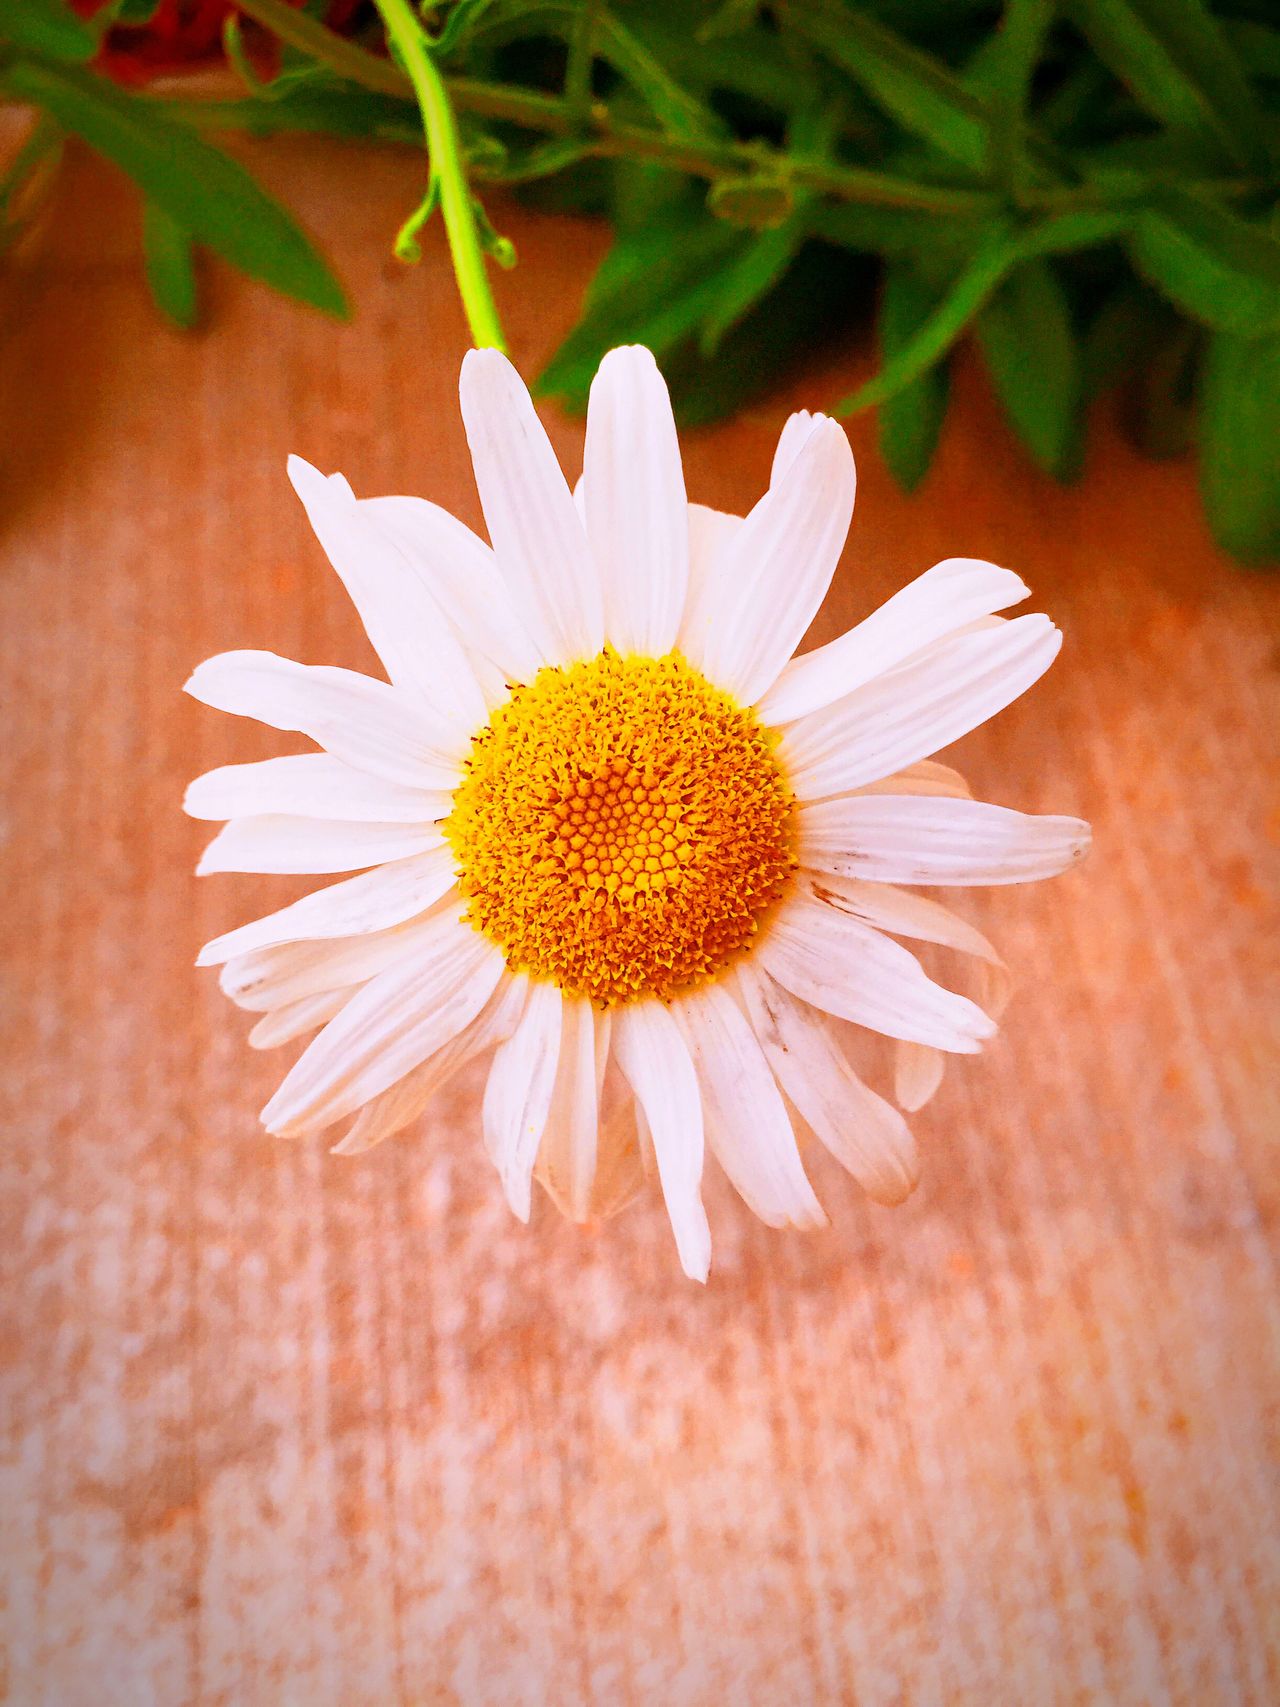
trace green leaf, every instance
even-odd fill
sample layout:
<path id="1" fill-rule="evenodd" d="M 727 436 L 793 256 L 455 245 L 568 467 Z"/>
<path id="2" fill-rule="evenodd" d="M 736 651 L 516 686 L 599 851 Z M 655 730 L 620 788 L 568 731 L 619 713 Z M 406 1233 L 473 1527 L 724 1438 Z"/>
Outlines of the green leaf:
<path id="1" fill-rule="evenodd" d="M 10 91 L 44 108 L 64 126 L 126 171 L 152 201 L 183 229 L 242 270 L 294 298 L 343 318 L 348 311 L 344 295 L 331 270 L 289 214 L 260 188 L 240 165 L 204 141 L 186 126 L 157 110 L 146 97 L 129 95 L 82 71 L 20 61 L 6 68 L 3 80 Z"/>
<path id="2" fill-rule="evenodd" d="M 680 341 L 664 356 L 663 364 L 678 422 L 693 427 L 729 415 L 777 387 L 796 363 L 807 356 L 819 362 L 853 311 L 860 317 L 872 300 L 872 263 L 844 253 L 806 245 L 775 287 L 727 334 L 713 362 L 700 357 L 694 336 Z"/>
<path id="3" fill-rule="evenodd" d="M 714 114 L 680 86 L 642 40 L 610 13 L 602 9 L 597 19 L 595 37 L 597 50 L 644 100 L 664 130 L 673 137 L 692 140 L 722 133 L 724 128 Z"/>
<path id="4" fill-rule="evenodd" d="M 1218 205 L 1179 190 L 1162 191 L 1151 206 L 1138 212 L 1129 246 L 1134 265 L 1145 278 L 1185 312 L 1215 329 L 1257 337 L 1280 327 L 1280 240 L 1264 227 L 1250 223 Z"/>
<path id="5" fill-rule="evenodd" d="M 442 27 L 433 39 L 433 52 L 442 56 L 449 54 L 488 8 L 493 0 L 456 0 L 448 12 Z"/>
<path id="6" fill-rule="evenodd" d="M 851 415 L 889 400 L 929 370 L 943 356 L 975 316 L 1020 255 L 1017 237 L 1008 223 L 1002 221 L 991 228 L 984 241 L 945 297 L 912 336 L 867 384 L 835 405 L 834 414 Z"/>
<path id="7" fill-rule="evenodd" d="M 1111 242 L 1129 231 L 1133 217 L 1128 210 L 1099 209 L 1081 209 L 1051 216 L 1023 230 L 1018 239 L 1021 254 L 1027 257 L 1075 252 Z"/>
<path id="8" fill-rule="evenodd" d="M 1201 0 L 1069 0 L 1068 10 L 1103 61 L 1151 114 L 1169 125 L 1191 128 L 1209 124 L 1229 157 L 1247 165 L 1265 164 L 1268 154 L 1258 110 L 1248 78 L 1214 18 Z"/>
<path id="9" fill-rule="evenodd" d="M 789 16 L 802 33 L 908 131 L 974 171 L 985 171 L 989 157 L 989 119 L 984 104 L 940 61 L 917 48 L 864 13 L 828 0 L 806 0 L 804 6 L 789 8 Z"/>
<path id="10" fill-rule="evenodd" d="M 1253 77 L 1273 81 L 1280 81 L 1280 31 L 1255 21 L 1223 19 L 1222 26 L 1232 48 L 1245 68 Z"/>
<path id="11" fill-rule="evenodd" d="M 159 9 L 160 0 L 109 0 L 109 5 L 102 10 L 109 13 L 112 22 L 127 26 L 138 26 L 150 23 Z M 103 15 L 99 12 L 95 17 L 95 21 Z"/>
<path id="12" fill-rule="evenodd" d="M 717 35 L 709 51 L 704 29 L 690 32 L 687 0 L 680 0 L 670 17 L 664 18 L 649 4 L 643 10 L 631 9 L 630 28 L 673 73 L 684 87 L 705 96 L 713 91 L 733 93 L 784 113 L 813 99 L 813 81 L 795 55 L 780 53 L 777 32 L 754 26 L 742 29 L 732 36 Z"/>
<path id="13" fill-rule="evenodd" d="M 559 397 L 573 407 L 583 406 L 598 363 L 607 349 L 624 342 L 643 342 L 659 357 L 683 338 L 691 337 L 713 305 L 721 287 L 720 268 L 743 245 L 742 233 L 711 219 L 699 208 L 692 214 L 673 211 L 666 221 L 619 233 L 590 285 L 582 318 L 552 357 L 537 383 L 538 394 Z"/>
<path id="14" fill-rule="evenodd" d="M 920 209 L 869 206 L 861 203 L 815 202 L 806 212 L 810 233 L 849 249 L 888 256 L 907 256 L 923 252 L 955 249 L 963 258 L 972 252 L 995 209 L 995 202 L 985 219 L 953 217 L 942 223 L 935 215 Z"/>
<path id="15" fill-rule="evenodd" d="M 877 419 L 877 439 L 881 454 L 898 483 L 910 492 L 920 483 L 932 460 L 948 403 L 949 378 L 945 362 L 939 361 L 881 404 Z M 938 292 L 910 266 L 898 262 L 886 266 L 877 322 L 878 343 L 882 360 L 887 366 L 906 348 L 938 304 Z"/>
<path id="16" fill-rule="evenodd" d="M 975 332 L 989 373 L 1010 420 L 1038 465 L 1061 480 L 1078 473 L 1081 444 L 1081 362 L 1065 293 L 1047 260 L 1035 259 L 1021 265 L 1005 280 L 976 318 Z"/>
<path id="17" fill-rule="evenodd" d="M 987 35 L 966 65 L 962 80 L 965 87 L 979 96 L 999 96 L 1020 112 L 1025 106 L 1033 74 L 1041 56 L 1054 12 L 1054 0 L 1006 0 L 1000 25 Z"/>
<path id="18" fill-rule="evenodd" d="M 59 0 L 0 0 L 0 42 L 26 52 L 69 63 L 85 63 L 97 53 L 97 35 Z"/>
<path id="19" fill-rule="evenodd" d="M 991 161 L 996 175 L 1013 196 L 1019 195 L 1032 175 L 1024 143 L 1025 117 L 1031 83 L 1053 19 L 1053 0 L 1007 0 L 1000 26 L 988 36 L 966 66 L 963 82 L 972 92 L 985 98 L 991 109 L 990 138 Z"/>
<path id="20" fill-rule="evenodd" d="M 1220 333 L 1210 339 L 1200 383 L 1199 443 L 1201 489 L 1213 534 L 1225 548 L 1246 561 L 1257 562 L 1280 557 L 1280 458 L 1277 454 L 1277 424 L 1280 420 L 1280 335 L 1258 340 Z"/>
<path id="21" fill-rule="evenodd" d="M 948 292 L 914 336 L 872 380 L 835 406 L 836 414 L 851 414 L 884 402 L 929 369 L 946 352 L 984 306 L 1007 274 L 1019 263 L 1048 254 L 1077 251 L 1107 240 L 1126 227 L 1127 215 L 1104 210 L 1077 210 L 1048 218 L 1032 226 L 1019 229 L 1009 219 L 999 219 L 989 225 L 978 246 Z"/>
<path id="22" fill-rule="evenodd" d="M 593 54 L 608 63 L 647 105 L 664 132 L 676 139 L 691 141 L 724 134 L 726 128 L 716 114 L 676 81 L 660 58 L 637 33 L 601 5 L 596 14 L 592 36 Z M 493 21 L 481 20 L 477 33 L 487 40 L 519 42 L 543 34 L 554 34 L 570 42 L 580 23 L 583 0 L 523 0 L 517 9 L 494 8 Z"/>
<path id="23" fill-rule="evenodd" d="M 165 315 L 181 328 L 188 329 L 194 325 L 198 315 L 198 297 L 193 246 L 187 233 L 156 204 L 148 200 L 143 203 L 143 246 L 146 277 L 154 300 Z"/>
<path id="24" fill-rule="evenodd" d="M 714 354 L 727 331 L 745 316 L 774 286 L 791 263 L 804 240 L 804 227 L 797 218 L 784 225 L 762 232 L 749 241 L 736 258 L 720 269 L 717 276 L 718 286 L 701 328 L 699 346 L 701 353 L 708 358 Z"/>
<path id="25" fill-rule="evenodd" d="M 190 105 L 155 101 L 156 110 L 175 113 L 179 121 L 213 131 L 231 131 L 253 136 L 295 132 L 409 142 L 421 146 L 422 128 L 419 112 L 412 102 L 394 99 L 352 85 L 327 83 L 311 78 L 294 80 L 285 90 L 278 89 L 283 77 L 273 82 L 270 98 L 203 99 Z"/>

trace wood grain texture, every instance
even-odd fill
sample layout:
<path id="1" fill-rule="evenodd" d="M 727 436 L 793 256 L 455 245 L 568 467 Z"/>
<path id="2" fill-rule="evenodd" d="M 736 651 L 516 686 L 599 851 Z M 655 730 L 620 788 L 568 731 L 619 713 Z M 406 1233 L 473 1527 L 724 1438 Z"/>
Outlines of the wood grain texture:
<path id="1" fill-rule="evenodd" d="M 288 745 L 180 695 L 196 660 L 235 645 L 368 668 L 368 647 L 283 478 L 289 450 L 348 473 L 359 492 L 420 491 L 479 521 L 455 400 L 464 333 L 437 238 L 416 273 L 386 260 L 388 237 L 420 188 L 415 157 L 299 144 L 254 157 L 332 249 L 361 313 L 342 330 L 217 272 L 206 333 L 171 334 L 144 298 L 132 201 L 105 169 L 77 160 L 44 251 L 5 286 L 0 632 L 4 690 L 4 1145 L 0 1151 L 2 1699 L 26 1707 L 614 1703 L 1268 1703 L 1280 1699 L 1276 1135 L 1277 584 L 1233 569 L 1207 542 L 1189 467 L 1141 462 L 1100 422 L 1083 484 L 1062 492 L 1030 472 L 967 366 L 938 467 L 915 501 L 892 489 L 864 418 L 851 423 L 862 488 L 841 576 L 815 631 L 826 638 L 940 556 L 972 553 L 1016 566 L 1068 636 L 1051 677 L 959 751 L 981 794 L 1013 805 L 1086 814 L 1097 827 L 1091 862 L 1058 884 L 973 895 L 966 908 L 1003 946 L 1021 985 L 997 1046 L 956 1068 L 917 1125 L 926 1164 L 921 1189 L 898 1211 L 870 1206 L 834 1167 L 813 1166 L 834 1225 L 820 1237 L 771 1233 L 712 1180 L 715 1267 L 706 1292 L 684 1282 L 656 1200 L 586 1234 L 542 1206 L 527 1230 L 509 1218 L 461 1095 L 414 1136 L 352 1161 L 262 1137 L 254 1118 L 284 1066 L 245 1047 L 246 1021 L 191 964 L 203 939 L 288 897 L 285 880 L 191 877 L 204 830 L 179 815 L 183 783 L 201 769 Z M 502 209 L 522 264 L 500 287 L 517 361 L 532 372 L 566 326 L 603 234 L 585 224 Z M 867 368 L 852 351 L 731 425 L 688 439 L 690 492 L 739 510 L 761 489 L 785 412 L 842 395 Z M 556 446 L 576 470 L 582 427 L 550 415 Z"/>

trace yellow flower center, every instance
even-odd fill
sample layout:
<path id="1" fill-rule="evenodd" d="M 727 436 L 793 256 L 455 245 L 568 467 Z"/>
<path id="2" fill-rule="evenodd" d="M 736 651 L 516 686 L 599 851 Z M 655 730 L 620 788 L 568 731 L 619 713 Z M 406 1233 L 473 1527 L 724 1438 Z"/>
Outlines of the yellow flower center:
<path id="1" fill-rule="evenodd" d="M 444 830 L 456 858 L 469 921 L 501 947 L 510 966 L 606 1006 L 645 996 L 667 997 L 714 974 L 752 939 L 793 872 L 792 798 L 763 727 L 675 652 L 662 657 L 621 656 L 610 651 L 563 668 L 544 667 L 528 685 L 519 686 L 476 736 Z"/>

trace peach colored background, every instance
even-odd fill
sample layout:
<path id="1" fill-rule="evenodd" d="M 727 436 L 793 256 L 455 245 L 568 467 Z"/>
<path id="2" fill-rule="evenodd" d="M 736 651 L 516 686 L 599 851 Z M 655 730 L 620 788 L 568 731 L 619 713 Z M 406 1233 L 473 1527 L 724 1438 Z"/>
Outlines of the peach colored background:
<path id="1" fill-rule="evenodd" d="M 287 898 L 281 879 L 191 878 L 204 830 L 178 813 L 184 780 L 209 765 L 278 751 L 286 742 L 193 705 L 178 690 L 196 659 L 233 645 L 367 667 L 369 652 L 282 476 L 288 450 L 347 472 L 360 492 L 421 491 L 478 520 L 454 392 L 464 333 L 436 235 L 417 273 L 387 259 L 390 233 L 421 187 L 414 156 L 284 144 L 254 159 L 330 245 L 361 312 L 341 330 L 217 271 L 207 332 L 182 338 L 157 322 L 138 274 L 134 201 L 107 170 L 77 159 L 45 249 L 4 287 L 4 475 L 0 570 L 4 697 L 5 1143 L 0 1151 L 2 1696 L 25 1707 L 613 1703 L 1260 1703 L 1278 1699 L 1275 868 L 1278 584 L 1232 568 L 1207 541 L 1189 468 L 1140 462 L 1101 424 L 1083 485 L 1064 493 L 1029 471 L 968 364 L 938 467 L 914 502 L 895 492 L 874 454 L 869 420 L 849 424 L 862 475 L 854 532 L 820 632 L 834 632 L 943 554 L 972 553 L 1016 566 L 1068 635 L 1052 676 L 958 754 L 981 792 L 1012 805 L 1086 813 L 1097 827 L 1091 863 L 1055 885 L 971 897 L 1021 978 L 1004 1034 L 985 1058 L 960 1064 L 920 1118 L 925 1180 L 902 1210 L 877 1209 L 815 1159 L 834 1227 L 817 1238 L 768 1232 L 712 1180 L 715 1271 L 705 1293 L 682 1280 L 657 1202 L 584 1235 L 541 1206 L 527 1231 L 507 1215 L 462 1096 L 417 1135 L 352 1161 L 262 1138 L 254 1117 L 283 1066 L 244 1047 L 247 1023 L 191 965 L 202 939 Z M 517 361 L 532 372 L 567 325 L 603 235 L 588 225 L 501 209 L 522 265 L 500 288 Z M 855 351 L 687 448 L 691 494 L 739 510 L 760 490 L 784 413 L 838 397 L 866 366 Z M 551 415 L 553 437 L 575 471 L 582 427 Z"/>

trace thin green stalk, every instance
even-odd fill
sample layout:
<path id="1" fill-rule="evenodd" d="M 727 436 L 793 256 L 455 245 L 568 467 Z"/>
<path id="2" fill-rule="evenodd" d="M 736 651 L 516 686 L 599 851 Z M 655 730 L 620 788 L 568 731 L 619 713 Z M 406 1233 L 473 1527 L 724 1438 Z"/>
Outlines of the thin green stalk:
<path id="1" fill-rule="evenodd" d="M 424 127 L 432 177 L 436 185 L 458 286 L 475 346 L 505 349 L 505 342 L 488 281 L 483 250 L 463 161 L 456 123 L 446 87 L 430 53 L 422 28 L 408 0 L 375 0 L 391 43 L 396 47 L 416 95 Z M 405 228 L 409 243 L 421 219 L 416 213 Z"/>
<path id="2" fill-rule="evenodd" d="M 674 139 L 650 128 L 614 122 L 605 104 L 592 100 L 584 111 L 562 96 L 457 76 L 440 79 L 433 62 L 430 67 L 457 109 L 552 135 L 583 135 L 595 156 L 639 158 L 708 179 L 760 170 L 783 174 L 797 187 L 873 205 L 916 207 L 942 213 L 972 212 L 990 201 L 988 193 L 917 182 L 869 169 L 831 162 L 796 159 L 765 144 Z M 402 96 L 410 94 L 410 81 L 399 67 L 349 42 L 283 0 L 238 0 L 239 10 L 343 78 L 378 93 Z"/>
<path id="3" fill-rule="evenodd" d="M 408 78 L 395 64 L 354 44 L 284 0 L 238 0 L 237 10 L 264 26 L 280 39 L 327 66 L 342 78 L 379 93 L 403 97 L 409 90 Z"/>
<path id="4" fill-rule="evenodd" d="M 564 87 L 565 104 L 585 121 L 589 118 L 592 101 L 591 80 L 596 19 L 597 0 L 584 0 L 573 25 L 569 42 Z"/>
<path id="5" fill-rule="evenodd" d="M 479 117 L 503 120 L 546 135 L 582 137 L 585 152 L 598 157 L 642 159 L 708 180 L 757 172 L 841 201 L 951 215 L 981 215 L 999 202 L 994 186 L 968 188 L 920 181 L 836 161 L 807 159 L 759 142 L 673 139 L 654 129 L 615 121 L 604 103 L 593 101 L 585 115 L 559 95 L 452 75 L 443 81 L 453 108 Z M 398 66 L 350 43 L 282 0 L 238 0 L 238 9 L 347 80 L 379 93 L 404 97 L 411 93 L 410 83 Z M 1028 186 L 1019 201 L 1025 211 L 1053 212 L 1078 207 L 1124 206 L 1142 200 L 1145 188 L 1089 184 Z M 1242 175 L 1185 182 L 1189 191 L 1235 200 L 1267 191 L 1266 181 Z M 241 123 L 246 103 L 188 103 L 181 110 L 195 124 Z"/>

